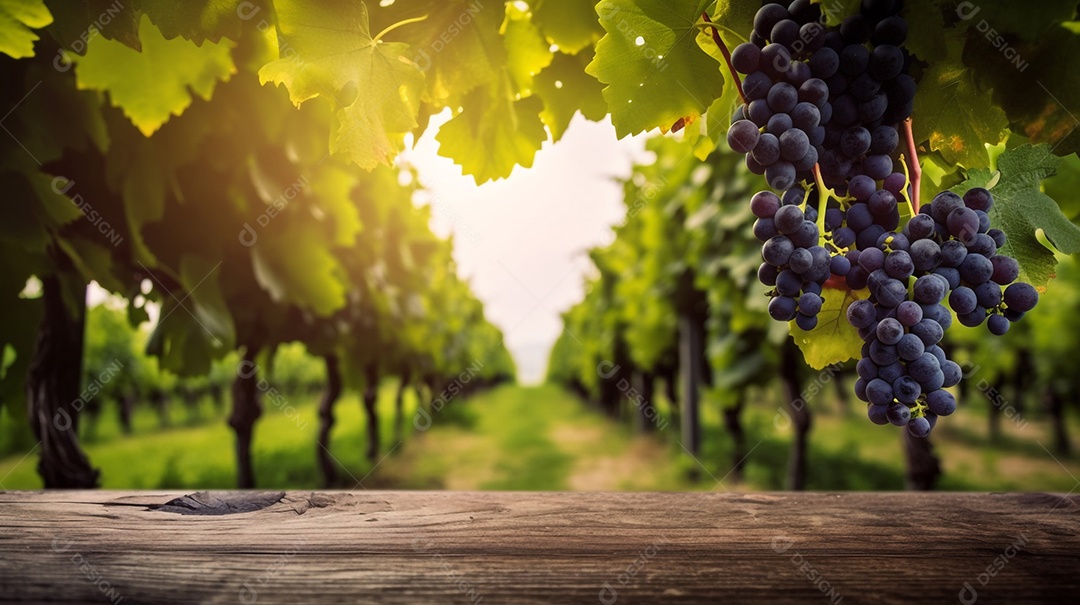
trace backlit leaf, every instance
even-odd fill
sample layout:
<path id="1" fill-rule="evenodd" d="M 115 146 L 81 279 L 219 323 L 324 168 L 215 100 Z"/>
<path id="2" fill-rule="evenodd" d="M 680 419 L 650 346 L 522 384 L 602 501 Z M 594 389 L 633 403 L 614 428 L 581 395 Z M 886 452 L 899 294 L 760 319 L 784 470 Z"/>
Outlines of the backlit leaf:
<path id="1" fill-rule="evenodd" d="M 166 40 L 148 18 L 143 17 L 139 31 L 143 52 L 138 52 L 121 43 L 98 36 L 90 40 L 86 56 L 76 59 L 76 82 L 80 89 L 106 92 L 112 104 L 120 109 L 145 136 L 150 136 L 173 116 L 181 115 L 192 103 L 192 91 L 204 99 L 210 99 L 218 80 L 226 81 L 236 72 L 231 56 L 231 45 L 206 43 L 199 47 L 183 39 Z"/>

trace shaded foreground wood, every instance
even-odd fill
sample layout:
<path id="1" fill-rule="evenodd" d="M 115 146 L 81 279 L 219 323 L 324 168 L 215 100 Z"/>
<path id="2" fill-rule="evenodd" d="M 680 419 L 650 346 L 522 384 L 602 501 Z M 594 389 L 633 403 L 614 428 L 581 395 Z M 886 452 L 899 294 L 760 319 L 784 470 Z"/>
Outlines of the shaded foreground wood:
<path id="1" fill-rule="evenodd" d="M 972 602 L 970 593 L 960 600 L 965 581 L 976 590 L 978 603 L 1056 603 L 1080 590 L 1080 497 L 1043 494 L 825 493 L 704 494 L 381 492 L 290 492 L 259 511 L 217 516 L 182 515 L 155 509 L 184 492 L 73 492 L 0 492 L 0 600 L 72 602 L 175 603 L 209 602 L 274 603 L 360 602 L 605 603 Z M 984 584 L 978 579 L 996 560 L 1005 566 Z"/>

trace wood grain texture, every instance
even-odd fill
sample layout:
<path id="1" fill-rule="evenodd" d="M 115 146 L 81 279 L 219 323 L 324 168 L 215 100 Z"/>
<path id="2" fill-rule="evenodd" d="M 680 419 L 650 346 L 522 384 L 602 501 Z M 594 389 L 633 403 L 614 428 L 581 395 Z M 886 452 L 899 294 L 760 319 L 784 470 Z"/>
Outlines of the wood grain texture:
<path id="1" fill-rule="evenodd" d="M 959 603 L 965 581 L 977 591 L 977 603 L 1050 603 L 1074 600 L 1080 589 L 1080 497 L 1044 494 L 816 493 L 717 494 L 374 492 L 287 492 L 278 502 L 254 512 L 209 516 L 182 515 L 153 509 L 185 493 L 76 491 L 72 492 L 0 492 L 0 601 L 160 603 L 317 603 L 322 602 L 451 603 L 865 603 Z"/>

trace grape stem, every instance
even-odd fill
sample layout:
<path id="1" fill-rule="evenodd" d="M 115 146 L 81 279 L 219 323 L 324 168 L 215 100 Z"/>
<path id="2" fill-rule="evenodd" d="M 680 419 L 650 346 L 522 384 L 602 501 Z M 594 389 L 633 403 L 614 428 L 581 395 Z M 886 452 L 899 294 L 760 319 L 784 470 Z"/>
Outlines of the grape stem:
<path id="1" fill-rule="evenodd" d="M 732 63 L 730 52 L 720 35 L 718 28 L 712 22 L 707 12 L 702 12 L 702 18 L 709 28 L 713 41 L 719 49 L 725 60 L 726 64 L 733 79 L 740 98 L 745 103 L 749 103 L 743 91 L 740 78 Z"/>
<path id="2" fill-rule="evenodd" d="M 915 217 L 918 213 L 917 207 L 910 192 L 904 190 L 901 195 L 910 213 L 910 217 Z M 908 186 L 911 184 L 911 174 L 909 168 L 910 158 L 907 158 L 902 152 L 899 157 L 905 180 Z"/>
<path id="3" fill-rule="evenodd" d="M 380 42 L 385 35 L 397 28 L 406 25 L 423 21 L 427 19 L 429 15 L 424 15 L 422 16 L 403 20 L 399 22 L 390 25 L 381 31 L 372 38 L 372 44 Z"/>
<path id="4" fill-rule="evenodd" d="M 819 164 L 815 163 L 813 168 L 813 172 L 818 191 L 818 206 L 817 225 L 819 233 L 819 245 L 825 248 L 826 242 L 825 236 L 826 230 L 826 214 L 828 199 L 830 191 L 825 186 L 820 170 Z"/>
<path id="5" fill-rule="evenodd" d="M 914 214 L 918 214 L 920 207 L 920 198 L 921 180 L 922 172 L 918 155 L 912 127 L 912 118 L 908 117 L 904 122 L 904 131 L 908 146 L 910 168 L 911 172 L 912 193 L 911 194 L 912 210 Z"/>

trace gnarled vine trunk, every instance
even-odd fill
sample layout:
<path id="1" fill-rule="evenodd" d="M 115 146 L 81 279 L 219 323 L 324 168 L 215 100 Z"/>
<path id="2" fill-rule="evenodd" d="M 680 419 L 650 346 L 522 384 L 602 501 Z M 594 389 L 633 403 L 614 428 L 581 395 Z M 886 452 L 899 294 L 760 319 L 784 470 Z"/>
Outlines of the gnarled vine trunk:
<path id="1" fill-rule="evenodd" d="M 258 380 L 258 369 L 254 361 L 259 349 L 256 345 L 248 344 L 245 348 L 244 356 L 232 386 L 233 408 L 228 422 L 236 434 L 236 449 L 238 476 L 238 487 L 242 489 L 251 489 L 255 487 L 254 471 L 251 456 L 251 443 L 254 425 L 262 411 L 259 399 Z"/>
<path id="2" fill-rule="evenodd" d="M 989 406 L 988 411 L 988 432 L 990 443 L 996 443 L 1000 442 L 1002 435 L 1001 423 L 1002 411 L 1001 407 L 1002 403 L 1002 394 L 1003 381 L 998 381 L 994 387 L 992 392 L 986 393 L 987 402 Z"/>
<path id="3" fill-rule="evenodd" d="M 325 389 L 321 397 L 318 410 L 320 422 L 317 442 L 316 453 L 323 479 L 323 488 L 330 488 L 335 486 L 337 482 L 337 464 L 330 452 L 330 434 L 335 421 L 333 409 L 343 390 L 341 373 L 337 357 L 331 354 L 324 357 L 327 381 Z"/>
<path id="4" fill-rule="evenodd" d="M 1045 391 L 1044 395 L 1046 406 L 1052 422 L 1052 427 L 1054 438 L 1054 447 L 1056 452 L 1063 456 L 1069 456 L 1071 453 L 1071 446 L 1064 414 L 1065 398 L 1052 386 L 1048 386 Z"/>
<path id="5" fill-rule="evenodd" d="M 132 413 L 134 405 L 134 397 L 130 394 L 126 393 L 116 399 L 118 409 L 119 421 L 122 431 L 126 435 L 132 434 Z"/>
<path id="6" fill-rule="evenodd" d="M 934 489 L 941 474 L 940 463 L 933 451 L 933 446 L 929 437 L 923 438 L 914 437 L 906 430 L 902 430 L 906 462 L 906 489 L 926 491 Z"/>
<path id="7" fill-rule="evenodd" d="M 852 415 L 851 392 L 851 387 L 844 380 L 846 372 L 837 372 L 833 378 L 833 380 L 838 408 L 842 416 L 849 417 Z"/>
<path id="8" fill-rule="evenodd" d="M 656 424 L 659 419 L 657 410 L 653 404 L 655 379 L 652 373 L 641 371 L 637 371 L 633 373 L 632 385 L 636 395 L 632 403 L 637 409 L 634 415 L 636 431 L 644 433 L 656 431 Z"/>
<path id="9" fill-rule="evenodd" d="M 682 445 L 693 458 L 697 459 L 700 453 L 700 428 L 699 407 L 703 368 L 701 351 L 704 347 L 704 324 L 694 314 L 685 314 L 679 317 L 679 363 L 681 394 L 680 416 L 681 422 L 681 437 Z M 699 469 L 695 464 L 694 473 L 695 477 Z"/>
<path id="10" fill-rule="evenodd" d="M 367 439 L 366 457 L 373 465 L 377 462 L 380 449 L 380 431 L 377 404 L 379 381 L 378 363 L 370 361 L 365 368 L 365 389 L 363 395 L 363 403 L 367 418 Z"/>
<path id="11" fill-rule="evenodd" d="M 785 391 L 790 418 L 793 425 L 794 437 L 789 460 L 788 481 L 788 488 L 792 490 L 804 490 L 806 486 L 808 434 L 812 424 L 811 413 L 805 401 L 801 398 L 802 390 L 802 381 L 799 357 L 800 353 L 791 339 L 787 339 L 782 347 L 780 365 L 781 380 Z"/>
<path id="12" fill-rule="evenodd" d="M 400 380 L 395 399 L 394 437 L 395 443 L 402 441 L 403 436 L 404 412 L 404 400 L 411 378 L 411 372 L 407 364 L 401 370 Z"/>
<path id="13" fill-rule="evenodd" d="M 679 406 L 679 402 L 677 380 L 677 368 L 673 366 L 661 376 L 664 383 L 664 394 L 667 399 L 671 417 L 672 425 L 681 426 L 681 415 Z"/>
<path id="14" fill-rule="evenodd" d="M 99 471 L 92 467 L 78 441 L 78 417 L 83 405 L 80 395 L 85 319 L 86 286 L 79 276 L 62 272 L 42 278 L 44 312 L 28 373 L 26 386 L 28 418 L 34 433 L 40 444 L 38 470 L 47 489 L 63 488 L 70 489 L 97 487 Z"/>
<path id="15" fill-rule="evenodd" d="M 745 431 L 741 422 L 741 415 L 745 405 L 745 396 L 744 391 L 740 391 L 736 403 L 732 406 L 723 408 L 724 423 L 733 441 L 731 479 L 737 482 L 743 480 L 743 473 L 747 452 Z"/>

